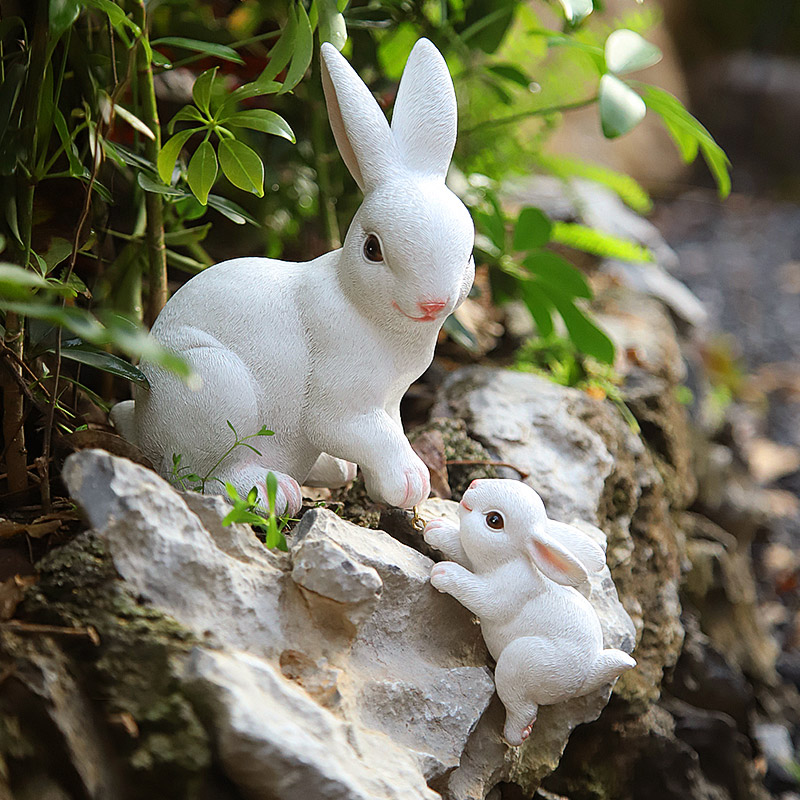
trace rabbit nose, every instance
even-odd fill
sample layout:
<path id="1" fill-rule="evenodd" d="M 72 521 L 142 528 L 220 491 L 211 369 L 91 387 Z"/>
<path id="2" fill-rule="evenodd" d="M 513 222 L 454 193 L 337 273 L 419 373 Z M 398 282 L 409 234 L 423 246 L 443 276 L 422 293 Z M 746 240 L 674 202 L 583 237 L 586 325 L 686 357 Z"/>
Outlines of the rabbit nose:
<path id="1" fill-rule="evenodd" d="M 424 314 L 428 316 L 433 316 L 439 313 L 447 306 L 447 300 L 434 300 L 425 302 L 420 301 L 417 305 Z"/>

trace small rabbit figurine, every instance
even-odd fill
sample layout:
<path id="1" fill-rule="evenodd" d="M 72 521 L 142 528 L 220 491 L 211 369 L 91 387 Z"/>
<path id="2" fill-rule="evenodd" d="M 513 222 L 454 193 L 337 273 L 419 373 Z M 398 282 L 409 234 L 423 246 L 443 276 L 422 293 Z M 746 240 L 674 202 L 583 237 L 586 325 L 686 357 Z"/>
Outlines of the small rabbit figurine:
<path id="1" fill-rule="evenodd" d="M 424 529 L 424 539 L 451 560 L 438 563 L 431 570 L 431 584 L 440 591 L 448 593 L 479 617 L 486 645 L 496 661 L 495 681 L 497 692 L 507 711 L 503 736 L 510 745 L 519 745 L 529 736 L 539 707 L 589 693 L 612 681 L 637 663 L 626 652 L 604 648 L 600 623 L 594 608 L 577 588 L 588 580 L 588 574 L 600 571 L 606 563 L 603 549 L 577 528 L 548 519 L 542 502 L 536 491 L 516 480 L 487 479 L 472 481 L 459 506 L 460 526 L 442 519 L 431 520 Z"/>
<path id="2" fill-rule="evenodd" d="M 398 409 L 402 395 L 430 364 L 438 334 L 446 317 L 466 298 L 474 277 L 474 227 L 466 207 L 444 184 L 456 138 L 456 98 L 445 61 L 430 41 L 421 38 L 414 46 L 399 85 L 391 127 L 367 87 L 333 45 L 322 44 L 322 78 L 331 125 L 341 156 L 365 196 L 340 249 L 301 264 L 251 257 L 222 262 L 197 275 L 175 293 L 154 323 L 152 333 L 159 342 L 184 356 L 202 383 L 194 390 L 155 364 L 142 363 L 151 390 L 137 388 L 134 400 L 115 405 L 111 419 L 124 436 L 138 444 L 163 475 L 170 476 L 174 453 L 198 475 L 208 471 L 231 444 L 228 420 L 242 437 L 267 426 L 276 435 L 256 441 L 260 456 L 245 447 L 236 448 L 213 475 L 245 493 L 255 484 L 266 506 L 265 475 L 272 470 L 278 478 L 277 510 L 298 511 L 301 501 L 299 482 L 320 486 L 344 485 L 360 465 L 371 497 L 399 507 L 413 507 L 429 495 L 429 472 L 405 438 Z M 221 491 L 222 483 L 214 483 L 210 491 Z"/>

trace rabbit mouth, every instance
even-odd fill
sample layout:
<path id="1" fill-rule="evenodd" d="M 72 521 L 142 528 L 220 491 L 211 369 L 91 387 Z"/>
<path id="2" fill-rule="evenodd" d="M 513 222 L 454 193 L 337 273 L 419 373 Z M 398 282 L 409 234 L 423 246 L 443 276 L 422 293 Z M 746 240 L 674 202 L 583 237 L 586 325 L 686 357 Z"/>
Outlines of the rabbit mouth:
<path id="1" fill-rule="evenodd" d="M 441 312 L 433 314 L 429 313 L 418 317 L 417 316 L 413 316 L 404 311 L 394 300 L 391 305 L 406 317 L 414 321 L 420 322 L 435 321 L 441 316 Z"/>

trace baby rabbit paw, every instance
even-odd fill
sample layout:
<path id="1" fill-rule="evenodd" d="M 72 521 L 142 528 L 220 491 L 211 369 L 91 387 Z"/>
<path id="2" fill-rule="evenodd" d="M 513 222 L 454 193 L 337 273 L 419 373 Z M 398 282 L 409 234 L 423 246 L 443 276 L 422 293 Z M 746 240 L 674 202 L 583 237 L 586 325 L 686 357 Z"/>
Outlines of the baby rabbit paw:
<path id="1" fill-rule="evenodd" d="M 426 543 L 437 549 L 442 550 L 450 541 L 454 533 L 458 535 L 458 526 L 454 523 L 443 518 L 436 518 L 429 521 L 425 526 L 423 530 L 423 536 Z"/>
<path id="2" fill-rule="evenodd" d="M 451 589 L 455 586 L 458 581 L 458 573 L 462 568 L 453 562 L 444 561 L 435 564 L 431 570 L 430 579 L 431 585 L 440 592 L 447 593 L 451 593 Z"/>

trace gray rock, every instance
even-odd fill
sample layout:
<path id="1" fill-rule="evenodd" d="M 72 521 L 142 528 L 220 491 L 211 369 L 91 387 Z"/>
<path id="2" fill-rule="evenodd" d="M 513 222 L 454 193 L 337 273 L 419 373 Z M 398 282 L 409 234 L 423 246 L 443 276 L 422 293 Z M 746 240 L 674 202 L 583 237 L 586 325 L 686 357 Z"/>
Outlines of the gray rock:
<path id="1" fill-rule="evenodd" d="M 320 706 L 304 692 L 283 678 L 264 660 L 242 653 L 220 653 L 197 648 L 189 664 L 186 674 L 211 722 L 220 756 L 228 774 L 249 800 L 397 800 L 433 800 L 437 795 L 426 786 L 413 758 L 380 734 L 355 728 Z"/>
<path id="2" fill-rule="evenodd" d="M 613 468 L 614 460 L 602 438 L 579 417 L 587 396 L 578 390 L 562 387 L 533 374 L 475 366 L 463 368 L 452 374 L 446 382 L 434 411 L 436 416 L 455 416 L 465 420 L 472 435 L 492 452 L 498 460 L 510 463 L 531 476 L 525 480 L 541 495 L 551 518 L 566 522 L 576 518 L 597 524 L 600 501 L 606 480 Z M 631 441 L 633 447 L 642 448 L 641 442 L 634 437 Z M 508 477 L 516 478 L 517 474 L 509 470 Z"/>
<path id="3" fill-rule="evenodd" d="M 485 647 L 471 615 L 453 599 L 434 590 L 428 580 L 433 561 L 381 532 L 362 529 L 321 508 L 307 513 L 295 533 L 290 554 L 266 550 L 246 526 L 222 526 L 221 519 L 229 508 L 218 499 L 179 494 L 153 472 L 100 450 L 84 450 L 69 457 L 63 472 L 68 488 L 106 544 L 118 572 L 135 594 L 145 598 L 221 651 L 196 655 L 188 674 L 208 702 L 207 718 L 218 739 L 227 775 L 250 797 L 297 797 L 295 779 L 269 767 L 274 762 L 321 788 L 318 797 L 433 798 L 424 781 L 440 779 L 459 764 L 466 742 L 495 693 Z M 309 753 L 327 753 L 316 772 L 308 765 Z"/>

